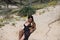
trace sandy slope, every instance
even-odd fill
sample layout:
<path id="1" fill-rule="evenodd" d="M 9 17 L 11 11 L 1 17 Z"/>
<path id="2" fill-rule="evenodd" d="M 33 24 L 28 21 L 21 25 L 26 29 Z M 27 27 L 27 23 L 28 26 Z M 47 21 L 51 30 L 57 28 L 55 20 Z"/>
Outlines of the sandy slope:
<path id="1" fill-rule="evenodd" d="M 60 22 L 59 24 L 60 20 L 59 22 L 60 16 L 60 9 L 59 11 L 60 7 L 60 6 L 55 6 L 55 8 L 49 9 L 50 11 L 49 12 L 47 11 L 46 10 L 45 14 L 39 15 L 34 15 L 35 20 L 37 25 L 37 29 L 36 29 L 35 33 L 33 33 L 30 39 L 37 40 L 58 40 L 59 38 L 58 34 L 59 36 L 60 34 L 59 35 L 60 31 L 59 33 L 60 27 L 59 26 Z M 38 11 L 40 12 L 39 9 Z M 53 11 L 52 12 L 52 10 L 53 10 Z M 51 25 L 51 26 L 50 27 L 50 25 Z M 55 31 L 55 29 L 56 29 L 56 30 Z M 33 38 L 32 39 L 32 37 L 33 37 Z"/>
<path id="2" fill-rule="evenodd" d="M 51 7 L 47 8 L 51 11 L 47 11 L 47 9 L 46 8 L 44 9 L 37 10 L 36 14 L 32 16 L 34 16 L 34 19 L 36 23 L 36 28 L 37 28 L 35 32 L 31 34 L 30 38 L 28 39 L 31 40 L 60 40 L 60 31 L 59 33 L 60 29 L 60 19 L 59 21 L 60 13 L 60 5 L 56 5 L 58 6 L 55 6 L 55 8 Z M 16 26 L 11 26 L 13 25 L 9 24 L 1 28 L 0 29 L 0 40 L 18 40 L 19 29 L 20 31 L 23 27 L 23 25 L 25 21 L 17 21 L 16 24 Z M 40 15 L 37 14 L 39 14 L 41 10 L 46 10 L 46 12 L 44 14 Z"/>

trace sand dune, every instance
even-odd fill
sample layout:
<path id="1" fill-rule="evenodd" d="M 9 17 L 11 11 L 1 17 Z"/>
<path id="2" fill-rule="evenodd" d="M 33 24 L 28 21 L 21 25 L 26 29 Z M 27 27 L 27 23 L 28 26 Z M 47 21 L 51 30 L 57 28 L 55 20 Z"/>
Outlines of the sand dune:
<path id="1" fill-rule="evenodd" d="M 60 40 L 60 19 L 59 21 L 60 17 L 60 5 L 56 5 L 58 6 L 55 6 L 55 8 L 51 7 L 47 8 L 51 11 L 47 11 L 46 7 L 44 10 L 46 10 L 46 12 L 44 14 L 40 15 L 39 16 L 40 10 L 41 10 L 43 9 L 37 10 L 37 11 L 35 15 L 33 15 L 34 19 L 34 20 L 36 23 L 36 31 L 34 33 L 33 32 L 29 38 L 29 40 Z M 5 25 L 4 27 L 0 28 L 0 40 L 18 40 L 19 32 L 19 30 L 23 29 L 23 25 L 25 21 L 17 21 L 15 26 L 13 26 L 10 24 Z M 52 10 L 53 10 L 53 11 L 52 12 Z"/>

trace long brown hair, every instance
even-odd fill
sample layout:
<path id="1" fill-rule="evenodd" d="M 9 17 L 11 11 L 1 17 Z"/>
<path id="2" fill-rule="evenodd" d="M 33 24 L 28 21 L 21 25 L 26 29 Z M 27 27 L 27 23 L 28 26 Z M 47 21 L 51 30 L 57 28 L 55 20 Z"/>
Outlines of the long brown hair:
<path id="1" fill-rule="evenodd" d="M 34 19 L 32 15 L 28 16 L 28 19 L 31 18 L 32 18 L 32 22 L 34 22 Z"/>

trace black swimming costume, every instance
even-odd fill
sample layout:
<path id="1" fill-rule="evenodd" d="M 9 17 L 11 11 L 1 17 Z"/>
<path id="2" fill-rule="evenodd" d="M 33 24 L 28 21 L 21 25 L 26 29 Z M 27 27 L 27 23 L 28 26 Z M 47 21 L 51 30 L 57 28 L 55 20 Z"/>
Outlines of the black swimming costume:
<path id="1" fill-rule="evenodd" d="M 25 23 L 24 25 L 24 36 L 25 36 L 24 40 L 28 40 L 29 37 L 31 33 L 30 32 L 29 26 L 30 28 L 31 26 L 32 25 L 25 26 Z"/>

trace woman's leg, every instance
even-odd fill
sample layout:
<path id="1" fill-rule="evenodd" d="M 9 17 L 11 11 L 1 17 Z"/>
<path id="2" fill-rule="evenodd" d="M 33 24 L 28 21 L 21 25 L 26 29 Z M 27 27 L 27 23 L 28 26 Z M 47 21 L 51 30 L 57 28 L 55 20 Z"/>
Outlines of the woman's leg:
<path id="1" fill-rule="evenodd" d="M 21 39 L 24 33 L 24 32 L 23 28 L 19 33 L 19 40 Z"/>

